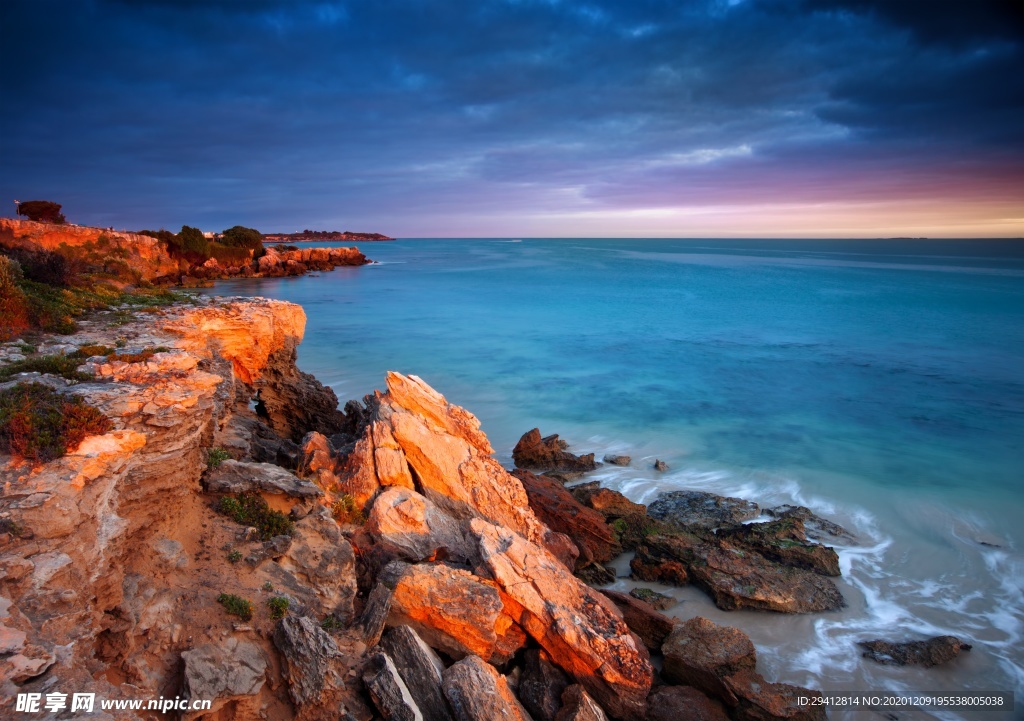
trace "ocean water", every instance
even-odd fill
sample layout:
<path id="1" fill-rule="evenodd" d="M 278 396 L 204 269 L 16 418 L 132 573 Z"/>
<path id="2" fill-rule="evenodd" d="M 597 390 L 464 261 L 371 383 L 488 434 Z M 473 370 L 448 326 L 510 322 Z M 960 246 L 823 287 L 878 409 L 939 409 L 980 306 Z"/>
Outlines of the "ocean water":
<path id="1" fill-rule="evenodd" d="M 846 526 L 858 540 L 838 549 L 844 576 L 838 582 L 849 606 L 838 612 L 801 616 L 717 610 L 700 590 L 660 588 L 680 601 L 670 612 L 683 618 L 700 615 L 747 630 L 759 650 L 759 669 L 770 679 L 821 688 L 827 695 L 1011 691 L 1024 702 L 1024 243 L 1011 241 L 880 241 L 513 239 L 405 239 L 361 246 L 379 264 L 298 278 L 220 282 L 214 293 L 260 295 L 301 303 L 309 317 L 299 365 L 333 387 L 343 401 L 382 387 L 386 369 L 416 374 L 478 416 L 503 462 L 521 433 L 535 426 L 569 440 L 575 452 L 624 453 L 634 458 L 631 468 L 604 467 L 591 476 L 643 503 L 664 491 L 692 487 L 755 500 L 764 506 L 797 502 Z M 856 640 L 918 638 L 949 633 L 975 645 L 947 666 L 927 669 L 883 667 L 859 656 Z M 1024 718 L 1021 707 L 1015 712 L 899 710 L 898 718 Z M 879 718 L 873 710 L 832 709 L 833 719 Z M 650 469 L 655 457 L 670 463 L 667 474 Z"/>

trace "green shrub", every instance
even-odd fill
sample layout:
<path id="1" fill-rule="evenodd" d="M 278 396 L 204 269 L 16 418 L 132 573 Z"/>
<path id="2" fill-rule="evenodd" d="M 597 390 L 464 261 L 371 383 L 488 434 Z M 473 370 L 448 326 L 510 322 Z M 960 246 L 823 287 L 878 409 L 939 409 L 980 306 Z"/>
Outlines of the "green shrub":
<path id="1" fill-rule="evenodd" d="M 262 590 L 265 592 L 270 592 L 274 591 L 274 587 L 272 583 L 270 581 L 266 581 L 262 586 Z"/>
<path id="2" fill-rule="evenodd" d="M 243 554 L 237 550 L 233 550 L 227 555 L 227 559 L 230 563 L 235 564 L 242 560 Z"/>
<path id="3" fill-rule="evenodd" d="M 25 528 L 18 522 L 9 518 L 0 518 L 0 534 L 5 533 L 9 534 L 15 538 L 20 538 L 25 532 Z"/>
<path id="4" fill-rule="evenodd" d="M 222 448 L 217 447 L 209 449 L 207 456 L 207 468 L 213 469 L 219 466 L 222 462 L 231 458 L 230 454 Z"/>
<path id="5" fill-rule="evenodd" d="M 61 212 L 62 205 L 51 201 L 37 200 L 31 201 L 19 202 L 17 206 L 17 214 L 28 218 L 33 221 L 58 224 L 64 224 L 66 221 L 65 217 Z"/>
<path id="6" fill-rule="evenodd" d="M 334 615 L 329 615 L 323 619 L 320 625 L 323 630 L 329 633 L 343 629 L 343 625 Z"/>
<path id="7" fill-rule="evenodd" d="M 252 602 L 233 594 L 222 593 L 217 597 L 217 601 L 223 605 L 227 613 L 240 617 L 242 620 L 247 621 L 252 618 L 253 606 Z"/>
<path id="8" fill-rule="evenodd" d="M 256 493 L 244 493 L 234 497 L 226 496 L 221 498 L 215 510 L 230 517 L 238 523 L 250 527 L 256 527 L 262 540 L 268 540 L 279 535 L 291 534 L 294 524 L 286 515 L 279 511 L 270 509 L 265 500 Z"/>
<path id="9" fill-rule="evenodd" d="M 80 347 L 68 356 L 72 358 L 85 359 L 96 356 L 108 356 L 115 352 L 109 346 L 99 345 L 86 345 Z"/>
<path id="10" fill-rule="evenodd" d="M 178 235 L 179 245 L 182 250 L 186 252 L 205 257 L 209 257 L 210 253 L 209 242 L 198 228 L 183 225 L 181 230 Z"/>
<path id="11" fill-rule="evenodd" d="M 80 397 L 58 393 L 48 386 L 38 383 L 23 383 L 0 392 L 0 452 L 8 453 L 36 462 L 44 462 L 58 458 L 77 446 L 88 436 L 108 432 L 113 423 L 95 408 L 86 404 Z"/>
<path id="12" fill-rule="evenodd" d="M 19 262 L 0 254 L 0 343 L 9 340 L 28 328 L 30 324 L 27 299 L 18 282 L 24 279 Z"/>
<path id="13" fill-rule="evenodd" d="M 267 598 L 267 605 L 270 611 L 271 618 L 276 620 L 283 618 L 287 614 L 290 604 L 289 599 L 282 596 Z"/>
<path id="14" fill-rule="evenodd" d="M 252 252 L 249 248 L 225 245 L 220 243 L 209 243 L 209 255 L 217 260 L 220 265 L 238 265 L 246 263 L 252 260 Z"/>
<path id="15" fill-rule="evenodd" d="M 60 376 L 72 381 L 84 381 L 93 380 L 92 376 L 75 370 L 82 362 L 82 358 L 72 354 L 68 356 L 55 355 L 39 356 L 9 363 L 0 367 L 0 381 L 10 378 L 18 373 L 35 372 Z"/>
<path id="16" fill-rule="evenodd" d="M 365 516 L 353 498 L 349 495 L 343 493 L 332 506 L 332 514 L 334 518 L 338 523 L 360 525 L 365 521 Z"/>

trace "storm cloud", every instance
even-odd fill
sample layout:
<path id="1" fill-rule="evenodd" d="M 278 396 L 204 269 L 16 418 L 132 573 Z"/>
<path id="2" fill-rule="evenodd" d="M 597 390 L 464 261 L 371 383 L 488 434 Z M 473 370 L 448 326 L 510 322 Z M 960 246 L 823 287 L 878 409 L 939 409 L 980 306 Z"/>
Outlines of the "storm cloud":
<path id="1" fill-rule="evenodd" d="M 129 227 L 197 225 L 214 230 L 240 223 L 270 231 L 306 228 L 377 230 L 398 235 L 667 235 L 758 234 L 885 234 L 940 226 L 966 234 L 1021 235 L 1024 230 L 1024 34 L 1016 2 L 930 3 L 858 0 L 585 2 L 517 0 L 356 2 L 9 0 L 0 6 L 3 69 L 0 197 L 57 199 L 76 222 Z"/>

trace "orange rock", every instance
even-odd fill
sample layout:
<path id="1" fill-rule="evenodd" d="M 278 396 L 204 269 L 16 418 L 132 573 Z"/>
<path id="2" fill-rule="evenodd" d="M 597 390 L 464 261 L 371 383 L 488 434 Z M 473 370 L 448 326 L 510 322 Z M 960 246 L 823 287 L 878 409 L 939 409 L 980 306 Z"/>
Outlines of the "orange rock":
<path id="1" fill-rule="evenodd" d="M 424 564 L 410 565 L 396 562 L 389 565 L 381 575 L 386 584 L 394 584 L 388 626 L 408 625 L 413 628 L 428 645 L 457 659 L 473 654 L 497 663 L 505 663 L 525 642 L 525 636 L 510 616 L 495 585 L 468 572 L 441 564 Z"/>
<path id="2" fill-rule="evenodd" d="M 579 581 L 548 552 L 513 532 L 477 519 L 470 522 L 470 528 L 477 536 L 483 562 L 503 592 L 506 608 L 519 623 L 551 656 L 554 662 L 578 681 L 601 705 L 606 711 L 617 718 L 639 718 L 643 716 L 646 697 L 652 683 L 653 673 L 646 650 L 631 634 L 614 604 L 601 594 Z"/>

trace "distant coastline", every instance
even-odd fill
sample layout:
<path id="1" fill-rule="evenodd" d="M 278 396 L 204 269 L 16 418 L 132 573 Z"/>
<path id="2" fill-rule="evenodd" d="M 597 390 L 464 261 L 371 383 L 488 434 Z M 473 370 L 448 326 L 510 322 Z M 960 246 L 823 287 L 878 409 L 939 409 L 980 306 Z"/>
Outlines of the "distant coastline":
<path id="1" fill-rule="evenodd" d="M 314 231 L 308 229 L 300 232 L 290 233 L 276 233 L 264 234 L 263 242 L 268 244 L 281 243 L 336 241 L 357 241 L 370 242 L 395 240 L 392 237 L 378 233 L 355 232 L 349 231 Z"/>

